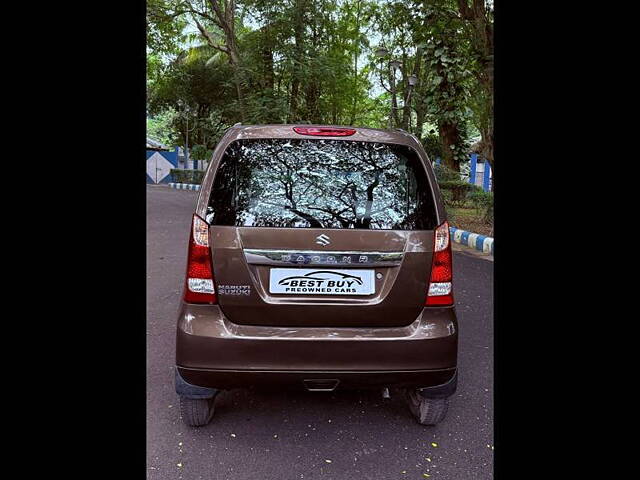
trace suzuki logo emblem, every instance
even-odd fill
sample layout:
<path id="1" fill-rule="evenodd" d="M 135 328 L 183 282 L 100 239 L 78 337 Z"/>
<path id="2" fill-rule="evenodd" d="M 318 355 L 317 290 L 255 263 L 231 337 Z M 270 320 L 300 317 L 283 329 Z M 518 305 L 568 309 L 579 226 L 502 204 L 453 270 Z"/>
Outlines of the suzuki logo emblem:
<path id="1" fill-rule="evenodd" d="M 322 234 L 317 237 L 316 238 L 316 242 L 314 243 L 324 246 L 328 245 L 332 242 L 330 242 L 330 237 L 324 234 Z"/>

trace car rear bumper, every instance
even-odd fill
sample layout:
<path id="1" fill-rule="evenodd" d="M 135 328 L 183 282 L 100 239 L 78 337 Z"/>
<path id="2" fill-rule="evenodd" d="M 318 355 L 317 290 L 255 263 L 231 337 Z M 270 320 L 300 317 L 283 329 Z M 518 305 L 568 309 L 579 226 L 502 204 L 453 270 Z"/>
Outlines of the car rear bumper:
<path id="1" fill-rule="evenodd" d="M 176 367 L 176 390 L 179 394 L 192 398 L 211 398 L 221 390 L 251 386 L 262 387 L 296 387 L 314 391 L 332 391 L 337 389 L 380 388 L 390 386 L 420 388 L 424 397 L 447 397 L 455 393 L 457 382 L 457 369 L 414 371 L 349 372 L 343 371 L 278 371 L 218 370 L 191 369 Z"/>
<path id="2" fill-rule="evenodd" d="M 259 385 L 281 385 L 316 386 L 319 381 L 337 380 L 338 388 L 352 388 L 391 386 L 423 388 L 445 384 L 455 375 L 457 362 L 457 323 L 454 307 L 426 308 L 413 323 L 405 327 L 381 328 L 304 328 L 249 326 L 233 324 L 226 319 L 219 307 L 183 304 L 179 316 L 177 332 L 176 365 L 181 376 L 188 384 L 218 389 L 223 389 Z"/>

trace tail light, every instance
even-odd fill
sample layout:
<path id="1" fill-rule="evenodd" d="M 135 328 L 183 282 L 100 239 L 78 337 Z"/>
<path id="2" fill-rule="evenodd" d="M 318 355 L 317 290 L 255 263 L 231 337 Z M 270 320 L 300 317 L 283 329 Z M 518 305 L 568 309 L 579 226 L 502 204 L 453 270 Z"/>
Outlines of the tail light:
<path id="1" fill-rule="evenodd" d="M 425 305 L 432 306 L 444 306 L 453 305 L 452 282 L 452 254 L 450 238 L 449 223 L 445 221 L 443 224 L 436 228 L 435 232 L 433 256 L 431 272 Z"/>
<path id="2" fill-rule="evenodd" d="M 350 136 L 356 133 L 355 129 L 342 128 L 320 127 L 294 127 L 293 129 L 296 133 L 304 135 L 325 136 Z"/>
<path id="3" fill-rule="evenodd" d="M 213 280 L 211 251 L 209 243 L 209 227 L 207 223 L 195 214 L 193 218 L 189 244 L 184 300 L 189 303 L 209 304 L 213 304 L 217 303 L 217 297 L 215 291 Z"/>

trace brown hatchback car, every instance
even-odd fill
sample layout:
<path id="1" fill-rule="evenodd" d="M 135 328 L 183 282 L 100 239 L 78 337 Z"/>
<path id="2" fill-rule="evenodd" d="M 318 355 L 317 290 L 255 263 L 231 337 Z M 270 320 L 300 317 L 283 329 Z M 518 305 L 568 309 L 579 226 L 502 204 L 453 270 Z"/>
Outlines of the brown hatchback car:
<path id="1" fill-rule="evenodd" d="M 254 126 L 236 125 L 228 130 L 215 149 L 201 187 L 192 221 L 183 301 L 178 315 L 175 382 L 183 420 L 190 426 L 206 425 L 213 416 L 215 397 L 220 390 L 252 386 L 296 387 L 321 392 L 345 388 L 378 388 L 387 394 L 389 386 L 404 391 L 411 411 L 421 424 L 433 425 L 445 418 L 449 398 L 457 387 L 457 323 L 452 292 L 452 255 L 445 210 L 429 159 L 416 137 L 403 131 L 351 127 L 274 125 Z"/>

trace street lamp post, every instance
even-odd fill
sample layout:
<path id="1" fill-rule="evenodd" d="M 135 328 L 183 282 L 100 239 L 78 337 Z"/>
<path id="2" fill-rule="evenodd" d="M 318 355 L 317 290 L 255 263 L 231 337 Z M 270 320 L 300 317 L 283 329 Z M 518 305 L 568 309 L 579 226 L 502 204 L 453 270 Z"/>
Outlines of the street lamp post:
<path id="1" fill-rule="evenodd" d="M 189 118 L 191 111 L 191 107 L 183 101 L 179 101 L 178 105 L 183 109 L 186 121 L 185 142 L 185 166 L 188 167 L 190 159 L 189 150 Z M 196 124 L 193 128 L 194 131 L 197 126 L 197 121 Z"/>
<path id="2" fill-rule="evenodd" d="M 188 121 L 189 119 L 188 110 L 185 110 L 186 114 L 186 120 L 185 151 L 185 163 L 188 167 L 189 163 L 189 155 L 188 138 L 189 130 Z"/>
<path id="3" fill-rule="evenodd" d="M 410 105 L 411 100 L 411 96 L 413 89 L 417 84 L 418 80 L 417 76 L 412 74 L 407 77 L 408 88 L 407 97 L 405 100 L 405 105 Z M 411 110 L 409 110 L 408 123 L 408 130 L 411 131 Z"/>

